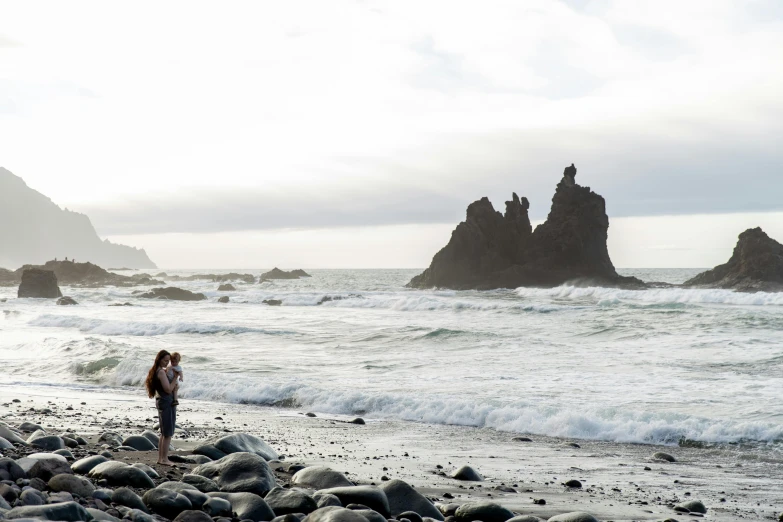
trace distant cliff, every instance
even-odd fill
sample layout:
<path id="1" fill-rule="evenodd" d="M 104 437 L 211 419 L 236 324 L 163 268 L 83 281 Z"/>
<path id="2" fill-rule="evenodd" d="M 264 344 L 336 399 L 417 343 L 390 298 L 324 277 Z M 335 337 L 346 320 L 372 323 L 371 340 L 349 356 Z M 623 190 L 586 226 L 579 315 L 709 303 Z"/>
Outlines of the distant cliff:
<path id="1" fill-rule="evenodd" d="M 47 197 L 28 187 L 22 179 L 4 168 L 0 167 L 0 242 L 0 267 L 15 268 L 25 264 L 41 264 L 55 258 L 62 259 L 66 257 L 80 261 L 88 261 L 101 266 L 120 266 L 134 268 L 156 268 L 144 250 L 117 244 L 99 238 L 88 217 L 82 214 L 62 209 Z"/>
<path id="2" fill-rule="evenodd" d="M 637 279 L 618 275 L 609 257 L 607 243 L 609 221 L 605 211 L 605 201 L 601 196 L 575 183 L 576 169 L 573 165 L 566 168 L 562 179 L 558 184 L 547 220 L 533 231 L 528 215 L 529 204 L 526 198 L 520 198 L 514 193 L 511 201 L 507 201 L 505 215 L 495 211 L 487 197 L 468 205 L 466 220 L 456 227 L 448 244 L 435 255 L 429 268 L 411 280 L 408 286 L 415 288 L 437 287 L 463 289 L 513 288 L 523 286 L 552 287 L 568 282 L 605 286 L 644 287 L 644 283 Z"/>

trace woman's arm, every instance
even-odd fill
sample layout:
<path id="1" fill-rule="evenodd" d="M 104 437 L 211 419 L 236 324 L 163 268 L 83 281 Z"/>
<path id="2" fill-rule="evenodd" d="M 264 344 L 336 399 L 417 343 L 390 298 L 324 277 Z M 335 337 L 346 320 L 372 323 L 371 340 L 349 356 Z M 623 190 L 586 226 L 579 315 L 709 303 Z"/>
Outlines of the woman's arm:
<path id="1" fill-rule="evenodd" d="M 176 382 L 169 383 L 165 370 L 159 369 L 157 376 L 160 381 L 162 388 L 166 394 L 171 394 L 178 386 Z"/>

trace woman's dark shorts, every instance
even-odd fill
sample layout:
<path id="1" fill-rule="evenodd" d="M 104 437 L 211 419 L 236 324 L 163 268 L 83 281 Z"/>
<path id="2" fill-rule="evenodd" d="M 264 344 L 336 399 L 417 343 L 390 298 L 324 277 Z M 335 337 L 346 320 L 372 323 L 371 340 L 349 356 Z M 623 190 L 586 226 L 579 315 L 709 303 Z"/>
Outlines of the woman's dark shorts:
<path id="1" fill-rule="evenodd" d="M 164 437 L 172 437 L 175 431 L 176 415 L 176 407 L 172 405 L 173 401 L 173 395 L 164 395 L 156 398 L 156 405 L 158 412 L 161 435 Z"/>

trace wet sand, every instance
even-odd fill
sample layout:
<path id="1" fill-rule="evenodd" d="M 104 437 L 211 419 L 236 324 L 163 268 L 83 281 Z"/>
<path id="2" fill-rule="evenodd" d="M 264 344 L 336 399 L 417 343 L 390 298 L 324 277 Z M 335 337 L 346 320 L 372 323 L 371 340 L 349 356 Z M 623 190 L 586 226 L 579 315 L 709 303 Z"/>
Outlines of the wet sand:
<path id="1" fill-rule="evenodd" d="M 783 506 L 783 463 L 770 451 L 768 457 L 727 445 L 706 448 L 661 446 L 568 440 L 530 435 L 531 442 L 512 440 L 520 435 L 479 428 L 367 419 L 365 425 L 350 424 L 350 418 L 316 413 L 312 418 L 303 413 L 245 405 L 182 400 L 178 413 L 179 429 L 174 437 L 175 454 L 189 454 L 189 450 L 208 439 L 232 432 L 246 432 L 262 437 L 284 457 L 272 466 L 280 482 L 287 483 L 291 475 L 284 470 L 291 464 L 328 465 L 359 484 L 379 484 L 385 479 L 401 478 L 438 503 L 492 500 L 516 512 L 547 518 L 565 512 L 586 511 L 600 520 L 625 521 L 691 519 L 695 516 L 675 512 L 673 505 L 688 500 L 701 500 L 708 508 L 706 518 L 717 521 L 752 520 L 777 520 Z M 0 385 L 0 420 L 14 426 L 24 421 L 36 422 L 51 432 L 74 431 L 94 444 L 103 431 L 116 431 L 124 435 L 139 434 L 157 423 L 155 405 L 138 390 L 106 390 L 106 394 L 73 389 Z M 183 463 L 172 469 L 155 465 L 156 452 L 117 452 L 114 458 L 148 464 L 174 479 L 194 466 Z M 486 478 L 482 482 L 463 482 L 447 476 L 464 464 L 472 466 Z M 666 462 L 651 457 L 658 451 L 673 455 L 677 462 Z M 564 483 L 575 478 L 583 488 L 567 488 Z"/>

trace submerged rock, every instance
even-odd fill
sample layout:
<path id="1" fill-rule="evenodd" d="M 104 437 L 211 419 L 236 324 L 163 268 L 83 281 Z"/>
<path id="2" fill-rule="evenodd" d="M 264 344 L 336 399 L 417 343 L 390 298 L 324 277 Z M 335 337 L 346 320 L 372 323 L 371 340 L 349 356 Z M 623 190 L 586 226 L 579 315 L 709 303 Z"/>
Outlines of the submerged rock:
<path id="1" fill-rule="evenodd" d="M 222 303 L 228 303 L 230 300 L 229 296 L 222 296 L 218 298 L 217 302 Z"/>
<path id="2" fill-rule="evenodd" d="M 232 284 L 228 283 L 224 284 L 222 284 L 218 286 L 218 291 L 235 291 L 236 289 Z"/>
<path id="3" fill-rule="evenodd" d="M 63 296 L 58 286 L 58 282 L 54 272 L 50 270 L 43 270 L 34 268 L 30 268 L 23 271 L 17 296 L 20 298 L 58 298 Z"/>
<path id="4" fill-rule="evenodd" d="M 64 296 L 60 298 L 59 298 L 56 303 L 58 305 L 77 305 L 78 303 L 72 297 L 68 296 Z"/>
<path id="5" fill-rule="evenodd" d="M 148 292 L 140 294 L 137 297 L 149 299 L 164 299 L 184 301 L 198 301 L 207 299 L 203 293 L 196 293 L 186 290 L 174 287 L 168 287 L 164 288 L 155 288 Z"/>
<path id="6" fill-rule="evenodd" d="M 771 238 L 759 228 L 752 228 L 741 233 L 732 255 L 728 262 L 698 275 L 684 283 L 685 286 L 731 289 L 747 292 L 763 291 L 768 292 L 774 292 L 783 291 L 783 245 Z"/>

